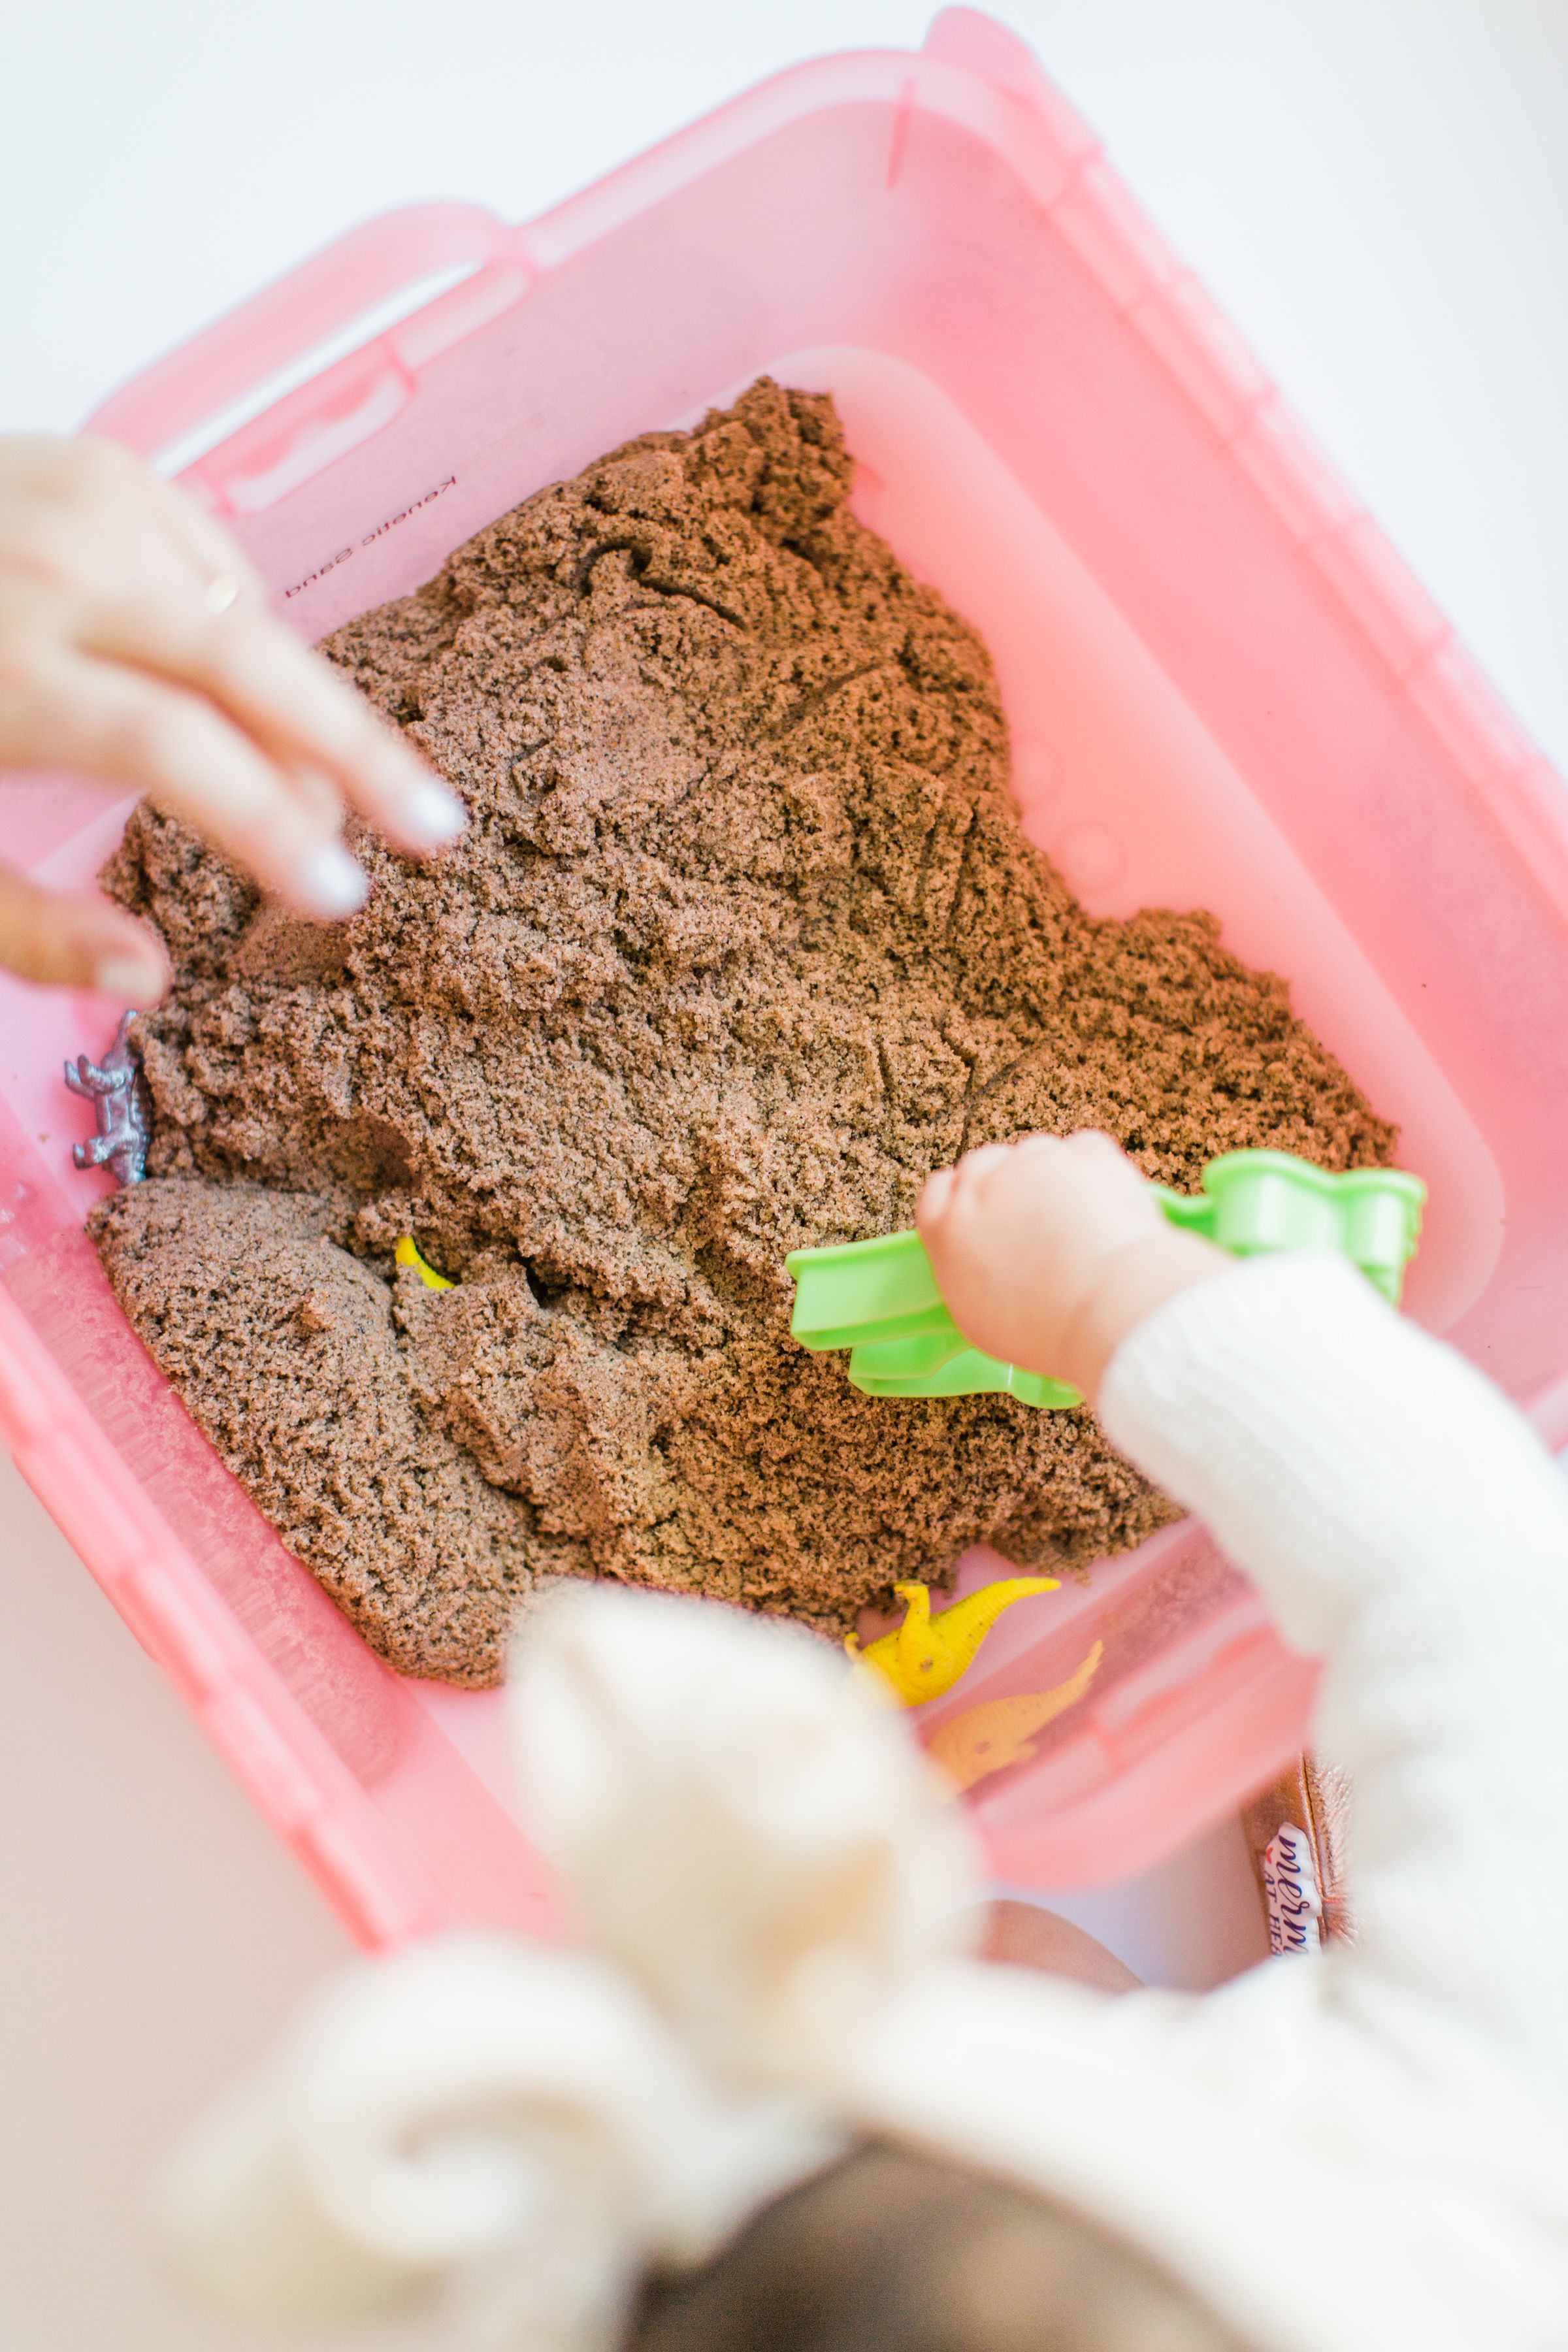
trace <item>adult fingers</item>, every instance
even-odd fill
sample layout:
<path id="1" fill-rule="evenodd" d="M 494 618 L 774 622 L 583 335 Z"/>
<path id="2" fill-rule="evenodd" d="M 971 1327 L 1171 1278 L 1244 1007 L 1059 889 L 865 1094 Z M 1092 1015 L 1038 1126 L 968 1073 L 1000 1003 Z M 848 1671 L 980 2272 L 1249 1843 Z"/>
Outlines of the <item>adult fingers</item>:
<path id="1" fill-rule="evenodd" d="M 363 902 L 368 887 L 364 875 L 335 834 L 330 800 L 324 808 L 320 790 L 300 792 L 290 776 L 205 699 L 115 663 L 65 655 L 34 675 L 28 717 L 36 749 L 18 745 L 12 754 L 21 761 L 70 767 L 147 792 L 159 805 L 180 815 L 288 901 L 309 914 L 329 919 L 350 915 Z"/>
<path id="2" fill-rule="evenodd" d="M 309 817 L 322 833 L 335 834 L 342 824 L 344 814 L 342 798 L 332 779 L 321 770 L 307 763 L 288 761 L 284 763 L 293 794 Z"/>
<path id="3" fill-rule="evenodd" d="M 169 985 L 170 972 L 164 950 L 153 933 L 128 914 L 100 900 L 60 898 L 45 891 L 9 869 L 0 867 L 0 964 L 26 979 L 45 984 L 94 988 L 140 1010 L 160 1003 Z"/>
<path id="4" fill-rule="evenodd" d="M 161 674 L 205 697 L 277 761 L 309 765 L 330 774 L 345 801 L 401 848 L 416 856 L 428 855 L 456 840 L 467 823 L 461 802 L 403 739 L 380 720 L 347 681 L 268 614 L 236 607 L 219 615 L 196 595 L 158 600 L 127 599 L 100 606 L 83 625 L 81 641 L 93 653 Z"/>
<path id="5" fill-rule="evenodd" d="M 231 534 L 176 484 L 166 482 L 147 469 L 140 469 L 144 498 L 156 522 L 195 569 L 203 583 L 204 600 L 216 614 L 225 611 L 237 599 L 257 609 L 265 609 L 268 600 L 266 585 Z"/>
<path id="6" fill-rule="evenodd" d="M 454 840 L 467 823 L 460 802 L 402 737 L 381 721 L 347 682 L 267 611 L 264 587 L 228 533 L 188 499 L 108 443 L 84 442 L 44 449 L 18 495 L 19 522 L 8 557 L 31 641 L 37 643 L 46 616 L 58 644 L 150 671 L 208 699 L 268 758 L 287 768 L 309 766 L 327 774 L 342 798 L 408 854 L 425 856 Z"/>
<path id="7" fill-rule="evenodd" d="M 192 496 L 163 479 L 113 442 L 85 435 L 66 446 L 72 479 L 92 519 L 101 525 L 106 500 L 129 518 L 132 513 L 150 525 L 177 555 L 205 602 L 215 611 L 226 610 L 238 596 L 260 610 L 268 602 L 266 587 L 238 543 Z"/>

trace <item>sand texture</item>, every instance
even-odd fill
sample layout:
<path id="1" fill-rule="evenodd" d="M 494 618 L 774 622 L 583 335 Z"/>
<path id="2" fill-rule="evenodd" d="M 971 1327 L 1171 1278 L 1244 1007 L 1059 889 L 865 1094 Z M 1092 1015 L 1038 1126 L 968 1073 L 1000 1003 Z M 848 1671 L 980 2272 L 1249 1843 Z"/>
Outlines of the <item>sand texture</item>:
<path id="1" fill-rule="evenodd" d="M 1013 822 L 1005 728 L 984 646 L 846 509 L 852 472 L 831 402 L 761 383 L 691 435 L 650 435 L 533 497 L 458 551 L 428 586 L 344 626 L 322 648 L 463 792 L 473 824 L 455 852 L 423 869 L 358 836 L 375 889 L 363 915 L 333 930 L 285 915 L 181 826 L 143 807 L 107 874 L 111 890 L 163 930 L 178 975 L 170 1003 L 138 1024 L 157 1115 L 149 1180 L 95 1213 L 98 1247 L 130 1318 L 230 1467 L 381 1653 L 404 1669 L 479 1685 L 499 1675 L 507 1618 L 541 1576 L 591 1572 L 718 1595 L 838 1631 L 897 1577 L 937 1577 L 967 1545 L 987 1540 L 1024 1567 L 1072 1568 L 1141 1540 L 1171 1507 L 1106 1445 L 1090 1413 L 1039 1414 L 1006 1398 L 874 1402 L 790 1341 L 786 1252 L 907 1226 L 922 1178 L 971 1145 L 1035 1129 L 1107 1128 L 1153 1177 L 1188 1190 L 1217 1151 L 1271 1144 L 1337 1170 L 1387 1160 L 1394 1136 L 1290 1011 L 1284 982 L 1240 966 L 1203 913 L 1090 920 Z M 433 1293 L 391 1255 L 405 1234 L 458 1287 Z"/>

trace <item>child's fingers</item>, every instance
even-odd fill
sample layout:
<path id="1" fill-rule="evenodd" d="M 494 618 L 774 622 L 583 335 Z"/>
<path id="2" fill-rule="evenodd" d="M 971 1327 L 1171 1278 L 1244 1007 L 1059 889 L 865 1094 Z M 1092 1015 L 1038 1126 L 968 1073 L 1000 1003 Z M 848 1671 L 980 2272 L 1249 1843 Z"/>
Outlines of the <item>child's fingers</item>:
<path id="1" fill-rule="evenodd" d="M 366 878 L 321 813 L 279 766 L 206 700 L 119 664 L 66 656 L 35 677 L 30 719 L 36 751 L 18 746 L 12 754 L 24 762 L 69 767 L 147 792 L 161 806 L 177 814 L 293 905 L 321 918 L 342 918 L 363 904 Z"/>
<path id="2" fill-rule="evenodd" d="M 1005 1142 L 994 1142 L 975 1149 L 965 1154 L 958 1164 L 960 1175 L 979 1180 L 994 1169 L 1006 1163 L 1015 1147 Z"/>
<path id="3" fill-rule="evenodd" d="M 1004 1143 L 994 1143 L 977 1148 L 963 1155 L 953 1171 L 955 1181 L 949 1204 L 950 1211 L 975 1205 L 984 1196 L 989 1179 L 1011 1159 L 1013 1148 Z"/>
<path id="4" fill-rule="evenodd" d="M 96 611 L 83 630 L 83 642 L 90 651 L 158 673 L 205 697 L 277 760 L 314 765 L 332 776 L 344 799 L 401 848 L 420 856 L 447 845 L 465 828 L 462 803 L 418 755 L 378 719 L 350 686 L 280 624 L 263 613 L 236 607 L 218 615 L 194 593 L 189 597 L 118 603 Z"/>
<path id="5" fill-rule="evenodd" d="M 957 1171 L 951 1167 L 933 1172 L 927 1180 L 916 1202 L 916 1227 L 923 1234 L 942 1223 L 951 1203 L 957 1179 Z"/>
<path id="6" fill-rule="evenodd" d="M 1059 1147 L 1070 1150 L 1077 1159 L 1109 1169 L 1114 1168 L 1142 1181 L 1141 1173 L 1118 1142 L 1106 1131 L 1095 1129 L 1075 1130 Z"/>
<path id="7" fill-rule="evenodd" d="M 161 1002 L 171 980 L 167 960 L 158 938 L 129 915 L 100 901 L 59 898 L 42 890 L 11 870 L 0 867 L 0 965 L 41 984 L 94 988 L 140 1010 Z"/>
<path id="8" fill-rule="evenodd" d="M 935 1172 L 926 1182 L 916 1206 L 916 1225 L 922 1233 L 967 1212 L 984 1213 L 989 1179 L 1013 1162 L 1020 1145 L 999 1142 L 979 1147 L 963 1155 L 953 1167 Z M 1055 1142 L 1056 1139 L 1041 1138 L 1026 1140 Z"/>

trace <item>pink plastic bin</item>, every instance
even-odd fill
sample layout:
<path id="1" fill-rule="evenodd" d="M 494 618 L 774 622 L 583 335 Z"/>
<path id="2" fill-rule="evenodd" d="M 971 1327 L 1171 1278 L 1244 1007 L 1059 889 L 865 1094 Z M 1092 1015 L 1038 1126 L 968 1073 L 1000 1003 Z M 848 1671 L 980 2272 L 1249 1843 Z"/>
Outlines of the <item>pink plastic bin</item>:
<path id="1" fill-rule="evenodd" d="M 984 633 L 1013 723 L 1019 818 L 1097 914 L 1157 904 L 1215 908 L 1236 951 L 1290 975 L 1297 1006 L 1404 1134 L 1402 1158 L 1430 1183 L 1430 1209 L 1406 1303 L 1520 1397 L 1536 1397 L 1568 1370 L 1568 803 L 1424 595 L 1023 49 L 988 20 L 961 8 L 938 16 L 923 53 L 832 57 L 780 76 L 524 229 L 456 205 L 399 215 L 360 230 L 117 395 L 94 423 L 150 457 L 181 448 L 182 480 L 235 529 L 307 637 L 426 579 L 453 545 L 530 492 L 638 431 L 689 421 L 763 372 L 837 394 L 860 467 L 858 510 Z M 0 1425 L 28 1480 L 266 1811 L 367 1942 L 464 1920 L 558 1931 L 547 1871 L 510 1819 L 498 1701 L 395 1680 L 370 1656 L 216 1460 L 118 1315 L 79 1226 L 101 1183 L 68 1165 L 84 1116 L 59 1079 L 65 1055 L 105 1045 L 119 1006 L 5 985 L 0 1189 Z M 1312 1682 L 1202 1530 L 1186 1526 L 1003 1620 L 963 1687 L 929 1711 L 939 1725 L 994 1699 L 1053 1690 L 1103 1643 L 1089 1690 L 969 1797 L 1005 1879 L 1080 1884 L 1143 1869 L 1228 1811 L 1300 1744 Z M 82 785 L 5 787 L 6 845 L 43 878 L 85 885 L 124 821 Z M 447 286 L 390 327 L 342 331 L 438 270 Z M 1568 1436 L 1563 1386 L 1541 1408 L 1551 1437 Z"/>

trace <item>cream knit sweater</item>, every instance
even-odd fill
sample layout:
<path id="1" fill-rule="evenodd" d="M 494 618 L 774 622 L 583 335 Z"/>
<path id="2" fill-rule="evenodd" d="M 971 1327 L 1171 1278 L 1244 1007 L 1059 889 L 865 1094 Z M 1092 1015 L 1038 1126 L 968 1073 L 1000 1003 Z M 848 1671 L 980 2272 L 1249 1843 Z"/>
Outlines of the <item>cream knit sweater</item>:
<path id="1" fill-rule="evenodd" d="M 1306 1253 L 1249 1263 L 1180 1296 L 1137 1328 L 1112 1360 L 1098 1405 L 1108 1435 L 1152 1477 L 1199 1516 L 1260 1588 L 1289 1642 L 1326 1660 L 1314 1738 L 1355 1782 L 1350 1881 L 1360 1943 L 1270 1961 L 1202 2000 L 1142 1993 L 1108 2005 L 1019 1979 L 984 1990 L 969 1968 L 925 1975 L 885 2011 L 858 2064 L 864 2116 L 1029 2179 L 1110 2221 L 1158 2254 L 1268 2352 L 1459 2352 L 1568 2346 L 1568 1882 L 1558 1849 L 1568 1829 L 1568 1485 L 1524 1420 L 1464 1360 L 1392 1312 L 1342 1259 Z"/>
<path id="2" fill-rule="evenodd" d="M 816 1645 L 713 1609 L 594 1591 L 565 1605 L 521 1659 L 518 1724 L 533 1817 L 574 1885 L 597 1958 L 456 1937 L 353 1976 L 195 2144 L 167 2200 L 188 2264 L 231 2305 L 311 2317 L 398 2306 L 444 2291 L 493 2343 L 577 2352 L 613 2344 L 628 2285 L 648 2260 L 702 2260 L 751 2212 L 859 2131 L 890 2135 L 1037 2186 L 1146 2247 L 1264 2352 L 1542 2352 L 1568 2346 L 1568 1889 L 1556 1850 L 1568 1809 L 1568 1486 L 1522 1419 L 1468 1365 L 1393 1313 L 1340 1258 L 1306 1254 L 1241 1265 L 1167 1303 L 1121 1345 L 1099 1399 L 1107 1433 L 1253 1576 L 1290 1643 L 1326 1658 L 1315 1740 L 1356 1785 L 1350 1882 L 1360 1944 L 1271 1960 L 1208 1997 L 1102 1996 L 943 1951 L 967 1869 L 956 1809 L 938 1800 L 900 1717 L 872 1705 Z"/>

